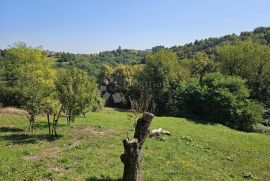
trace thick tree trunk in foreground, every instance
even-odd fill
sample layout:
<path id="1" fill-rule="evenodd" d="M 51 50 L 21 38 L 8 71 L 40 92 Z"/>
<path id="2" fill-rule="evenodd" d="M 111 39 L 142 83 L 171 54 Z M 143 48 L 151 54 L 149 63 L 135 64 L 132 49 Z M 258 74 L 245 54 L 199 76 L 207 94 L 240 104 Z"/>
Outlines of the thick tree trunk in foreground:
<path id="1" fill-rule="evenodd" d="M 124 165 L 124 169 L 123 180 L 126 181 L 140 181 L 142 180 L 141 175 L 141 171 L 140 167 L 141 163 L 141 158 L 140 153 L 144 142 L 150 131 L 149 130 L 150 125 L 152 120 L 154 116 L 153 114 L 145 112 L 142 117 L 138 119 L 135 130 L 134 139 L 130 140 L 128 138 L 124 140 L 123 139 L 124 150 L 124 154 L 122 154 L 120 158 Z"/>

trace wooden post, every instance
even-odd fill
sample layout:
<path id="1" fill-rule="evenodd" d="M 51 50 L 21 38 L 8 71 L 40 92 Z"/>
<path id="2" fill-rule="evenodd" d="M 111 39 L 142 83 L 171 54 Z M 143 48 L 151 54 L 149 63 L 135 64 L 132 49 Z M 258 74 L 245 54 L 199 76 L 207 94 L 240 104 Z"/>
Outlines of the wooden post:
<path id="1" fill-rule="evenodd" d="M 141 162 L 141 158 L 140 153 L 145 140 L 149 133 L 149 128 L 152 120 L 154 116 L 153 114 L 146 112 L 144 112 L 142 117 L 141 118 L 137 120 L 137 122 L 135 130 L 134 139 L 130 140 L 127 137 L 124 141 L 123 139 L 124 150 L 124 154 L 122 154 L 120 158 L 124 165 L 124 169 L 123 180 L 126 181 L 140 181 L 142 180 L 141 173 L 141 167 L 140 169 Z"/>

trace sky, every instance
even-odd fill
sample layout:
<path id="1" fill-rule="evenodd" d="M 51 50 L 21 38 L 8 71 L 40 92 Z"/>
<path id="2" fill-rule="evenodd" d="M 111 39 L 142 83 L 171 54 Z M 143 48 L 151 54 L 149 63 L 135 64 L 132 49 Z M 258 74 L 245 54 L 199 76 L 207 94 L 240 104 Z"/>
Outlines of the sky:
<path id="1" fill-rule="evenodd" d="M 168 47 L 179 45 L 210 37 L 217 37 L 234 33 L 238 34 L 242 31 L 250 31 L 259 26 L 270 26 L 270 0 L 169 0 L 0 0 L 0 49 L 8 48 L 8 46 L 20 41 L 34 47 L 41 46 L 45 49 L 56 51 L 62 51 L 76 53 L 96 53 L 106 50 L 112 50 L 119 47 L 131 49 L 149 49 L 154 46 L 161 45 Z"/>

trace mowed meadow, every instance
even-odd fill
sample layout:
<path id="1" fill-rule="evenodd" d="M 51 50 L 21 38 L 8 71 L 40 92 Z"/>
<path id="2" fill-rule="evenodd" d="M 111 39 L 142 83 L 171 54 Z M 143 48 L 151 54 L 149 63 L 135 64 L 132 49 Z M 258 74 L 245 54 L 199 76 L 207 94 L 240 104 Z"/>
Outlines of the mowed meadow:
<path id="1" fill-rule="evenodd" d="M 121 180 L 123 172 L 123 165 L 119 159 L 124 150 L 122 142 L 127 136 L 133 137 L 135 120 L 130 119 L 131 112 L 107 108 L 97 112 L 87 113 L 85 117 L 79 117 L 68 127 L 64 116 L 60 118 L 58 132 L 60 136 L 55 139 L 49 139 L 46 117 L 38 116 L 33 134 L 28 131 L 28 120 L 22 111 L 2 111 L 0 115 L 0 180 L 117 180 Z M 142 172 L 143 180 L 266 180 L 270 179 L 270 136 L 264 134 L 240 132 L 218 124 L 212 125 L 182 118 L 168 117 L 155 117 L 151 125 L 151 129 L 162 128 L 171 132 L 171 136 L 164 136 L 157 138 L 147 138 L 142 151 Z"/>

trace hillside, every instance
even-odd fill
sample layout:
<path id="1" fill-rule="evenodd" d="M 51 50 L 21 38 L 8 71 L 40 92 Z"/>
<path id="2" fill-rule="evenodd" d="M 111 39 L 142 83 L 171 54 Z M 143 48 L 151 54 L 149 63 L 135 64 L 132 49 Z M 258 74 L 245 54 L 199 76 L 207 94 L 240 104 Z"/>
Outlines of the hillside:
<path id="1" fill-rule="evenodd" d="M 248 40 L 254 41 L 254 42 L 266 45 L 270 45 L 270 27 L 259 27 L 252 30 L 254 31 L 249 31 L 241 32 L 240 35 L 233 34 L 227 35 L 225 35 L 221 37 L 212 37 L 200 40 L 196 40 L 195 42 L 186 44 L 182 46 L 174 46 L 169 49 L 173 50 L 176 53 L 179 58 L 180 59 L 191 58 L 194 54 L 195 53 L 199 51 L 203 51 L 207 53 L 210 57 L 215 55 L 215 48 L 222 45 L 227 44 L 233 44 L 239 41 L 243 41 Z"/>
<path id="2" fill-rule="evenodd" d="M 215 51 L 216 47 L 221 45 L 228 44 L 233 44 L 239 41 L 250 40 L 261 44 L 270 45 L 270 27 L 257 27 L 253 31 L 249 31 L 241 32 L 239 36 L 235 34 L 225 35 L 221 37 L 211 37 L 200 40 L 196 40 L 195 42 L 188 43 L 184 45 L 168 47 L 160 46 L 152 47 L 152 49 L 146 50 L 141 50 L 125 49 L 120 47 L 115 50 L 105 51 L 95 54 L 76 54 L 61 52 L 45 51 L 48 55 L 54 58 L 57 67 L 61 67 L 68 68 L 76 67 L 85 70 L 90 75 L 97 76 L 100 70 L 100 68 L 103 64 L 107 64 L 114 67 L 120 64 L 126 64 L 128 65 L 145 63 L 144 58 L 147 53 L 152 51 L 156 51 L 162 48 L 170 49 L 177 54 L 179 60 L 188 58 L 192 58 L 195 53 L 199 51 L 204 51 L 211 57 L 215 56 Z M 0 64 L 5 52 L 4 50 L 0 50 Z"/>
<path id="3" fill-rule="evenodd" d="M 207 53 L 211 57 L 215 57 L 215 51 L 216 47 L 226 44 L 233 44 L 237 42 L 247 40 L 251 40 L 258 43 L 268 45 L 270 44 L 270 27 L 257 27 L 253 31 L 249 31 L 241 32 L 239 36 L 235 34 L 225 35 L 221 37 L 211 37 L 200 40 L 196 40 L 195 42 L 188 43 L 184 45 L 171 47 L 157 46 L 149 50 L 141 50 L 121 49 L 121 47 L 115 50 L 109 51 L 104 51 L 97 54 L 90 55 L 86 55 L 63 53 L 65 54 L 60 53 L 52 55 L 56 58 L 57 65 L 60 67 L 64 67 L 68 68 L 73 67 L 77 67 L 82 69 L 86 71 L 91 75 L 97 76 L 100 68 L 103 64 L 107 64 L 114 67 L 120 64 L 128 64 L 126 65 L 135 64 L 139 64 L 144 63 L 144 58 L 146 54 L 150 51 L 156 51 L 162 48 L 170 49 L 177 54 L 179 60 L 184 59 L 191 58 L 195 53 L 199 51 L 203 51 Z"/>
<path id="4" fill-rule="evenodd" d="M 100 112 L 89 113 L 85 117 L 79 117 L 70 127 L 66 126 L 66 122 L 64 116 L 60 121 L 59 132 L 62 136 L 56 140 L 49 140 L 47 137 L 47 125 L 45 117 L 39 117 L 36 126 L 36 131 L 32 134 L 27 131 L 28 122 L 22 112 L 1 112 L 0 117 L 0 180 L 112 180 L 116 180 L 121 178 L 123 170 L 123 165 L 120 160 L 119 156 L 123 151 L 122 141 L 126 136 L 128 130 L 131 138 L 133 131 L 133 121 L 128 121 L 128 116 L 130 113 L 122 110 L 118 111 L 107 108 Z M 171 132 L 173 136 L 156 139 L 147 139 L 143 149 L 142 173 L 145 180 L 243 180 L 247 179 L 252 180 L 268 180 L 270 176 L 269 170 L 270 168 L 270 137 L 267 135 L 252 133 L 246 133 L 233 130 L 219 124 L 215 125 L 204 124 L 183 118 L 165 117 L 156 117 L 151 126 L 152 129 L 161 127 Z"/>

